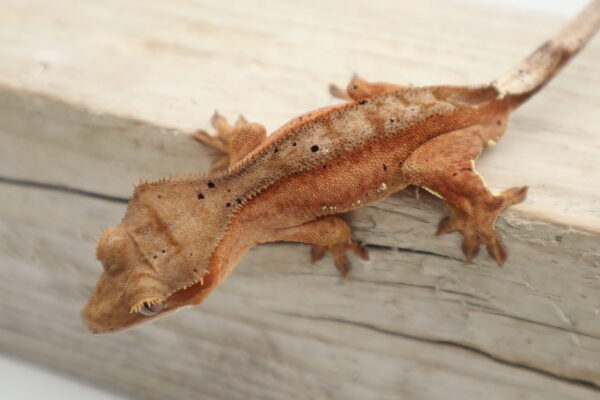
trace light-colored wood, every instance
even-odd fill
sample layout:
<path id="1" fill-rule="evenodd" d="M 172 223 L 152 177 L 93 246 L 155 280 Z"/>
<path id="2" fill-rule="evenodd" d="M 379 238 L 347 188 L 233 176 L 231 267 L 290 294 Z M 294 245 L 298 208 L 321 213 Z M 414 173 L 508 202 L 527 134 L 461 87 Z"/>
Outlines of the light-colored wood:
<path id="1" fill-rule="evenodd" d="M 550 86 L 515 114 L 505 138 L 479 160 L 478 169 L 496 189 L 529 183 L 530 199 L 499 218 L 498 226 L 510 249 L 510 259 L 502 270 L 482 255 L 473 264 L 463 263 L 456 236 L 433 237 L 436 224 L 444 212 L 440 204 L 421 192 L 422 202 L 410 191 L 349 215 L 355 237 L 370 246 L 372 262 L 355 261 L 348 280 L 340 281 L 329 259 L 309 268 L 307 246 L 284 244 L 261 246 L 250 251 L 233 275 L 202 305 L 141 329 L 105 338 L 86 334 L 77 314 L 101 269 L 91 253 L 98 231 L 120 220 L 125 206 L 113 200 L 127 197 L 135 180 L 208 169 L 211 154 L 183 133 L 204 126 L 215 107 L 230 118 L 241 112 L 273 129 L 295 114 L 334 102 L 325 91 L 329 81 L 342 82 L 357 71 L 367 78 L 414 84 L 483 82 L 500 75 L 562 24 L 555 18 L 431 0 L 419 2 L 260 2 L 98 2 L 5 0 L 0 18 L 0 206 L 0 302 L 0 350 L 16 353 L 144 398 L 333 398 L 338 399 L 447 398 L 589 399 L 598 397 L 600 382 L 600 174 L 599 162 L 600 42 L 595 39 Z"/>
<path id="2" fill-rule="evenodd" d="M 570 325 L 586 320 L 566 321 L 592 305 L 559 299 L 566 286 L 582 284 L 558 277 L 548 284 L 545 273 L 564 273 L 559 267 L 497 269 L 492 266 L 480 267 L 439 256 L 372 248 L 369 264 L 357 263 L 350 278 L 342 282 L 328 261 L 308 267 L 308 246 L 287 244 L 260 246 L 250 251 L 234 275 L 201 306 L 136 330 L 112 336 L 91 336 L 79 322 L 78 311 L 99 270 L 90 253 L 97 231 L 122 216 L 124 205 L 58 192 L 29 188 L 15 187 L 0 191 L 0 248 L 4 273 L 0 285 L 3 307 L 0 322 L 0 348 L 143 398 L 286 399 L 326 398 L 343 399 L 527 398 L 532 399 L 596 399 L 599 391 L 536 371 L 590 381 L 597 379 L 598 339 Z M 407 217 L 392 216 L 399 222 L 431 228 L 418 220 L 438 218 L 439 210 L 428 205 L 418 206 L 407 197 L 416 215 Z M 526 362 L 531 368 L 517 367 Z"/>
<path id="3" fill-rule="evenodd" d="M 366 78 L 409 84 L 477 84 L 497 78 L 556 31 L 565 20 L 479 6 L 435 1 L 343 1 L 267 2 L 204 2 L 131 0 L 125 3 L 117 0 L 100 2 L 73 0 L 55 1 L 50 5 L 43 0 L 4 0 L 0 17 L 1 58 L 0 79 L 1 85 L 60 98 L 95 113 L 109 113 L 184 131 L 208 126 L 208 119 L 215 108 L 234 119 L 239 112 L 273 130 L 298 113 L 333 103 L 326 89 L 329 82 L 345 83 L 355 71 Z M 560 223 L 600 230 L 600 209 L 594 205 L 600 195 L 600 174 L 596 159 L 600 148 L 598 116 L 600 76 L 594 63 L 600 56 L 600 46 L 596 38 L 546 90 L 517 112 L 501 145 L 487 152 L 478 167 L 493 188 L 504 188 L 527 183 L 533 187 L 529 200 L 518 208 Z M 125 176 L 110 186 L 92 179 L 77 183 L 102 192 L 127 193 L 131 177 Z M 71 179 L 71 175 L 57 177 L 49 171 L 45 172 L 56 180 Z"/>

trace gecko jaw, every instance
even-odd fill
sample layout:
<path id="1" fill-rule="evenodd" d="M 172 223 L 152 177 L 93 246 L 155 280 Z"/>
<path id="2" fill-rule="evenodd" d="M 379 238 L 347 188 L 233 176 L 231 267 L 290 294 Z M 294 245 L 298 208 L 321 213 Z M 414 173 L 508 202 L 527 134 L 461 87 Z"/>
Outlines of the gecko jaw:
<path id="1" fill-rule="evenodd" d="M 188 284 L 185 285 L 173 291 L 167 295 L 167 298 L 171 297 L 172 295 L 181 291 L 187 290 L 193 286 L 197 285 L 198 283 L 200 284 L 200 288 L 203 286 L 204 282 L 204 277 L 197 279 Z"/>
<path id="2" fill-rule="evenodd" d="M 201 295 L 204 290 L 213 286 L 209 283 L 213 280 L 207 279 L 208 272 L 204 277 L 195 280 L 172 292 L 166 297 L 165 304 L 165 311 L 173 310 L 173 309 L 194 304 L 197 304 L 196 299 L 206 297 Z"/>
<path id="3" fill-rule="evenodd" d="M 145 305 L 152 306 L 156 304 L 160 304 L 163 303 L 163 300 L 157 297 L 153 297 L 140 302 L 131 307 L 129 312 L 130 314 L 137 313 L 139 312 L 141 308 Z"/>

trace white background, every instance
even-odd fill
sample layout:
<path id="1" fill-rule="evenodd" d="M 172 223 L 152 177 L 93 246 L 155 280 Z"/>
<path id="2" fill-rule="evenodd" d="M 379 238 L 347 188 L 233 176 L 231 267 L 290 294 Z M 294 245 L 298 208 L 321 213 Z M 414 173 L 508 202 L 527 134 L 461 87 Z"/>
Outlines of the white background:
<path id="1" fill-rule="evenodd" d="M 127 399 L 127 397 L 110 393 L 90 385 L 88 385 L 35 365 L 0 354 L 0 398 L 10 400 L 53 400 L 58 399 L 65 400 L 74 399 L 97 400 L 116 400 Z M 566 16 L 573 15 L 587 4 L 588 0 L 468 0 L 474 2 L 493 4 L 521 9 L 527 11 L 540 11 L 554 13 Z"/>

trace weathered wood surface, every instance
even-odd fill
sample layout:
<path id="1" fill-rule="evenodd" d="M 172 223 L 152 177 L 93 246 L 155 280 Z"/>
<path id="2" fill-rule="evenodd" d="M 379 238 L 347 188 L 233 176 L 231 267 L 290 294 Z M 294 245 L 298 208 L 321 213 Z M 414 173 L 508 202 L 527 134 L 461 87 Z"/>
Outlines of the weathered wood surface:
<path id="1" fill-rule="evenodd" d="M 477 83 L 495 78 L 560 26 L 561 19 L 436 1 L 359 3 L 307 2 L 302 4 L 225 2 L 56 2 L 4 0 L 0 17 L 0 279 L 0 349 L 33 359 L 143 398 L 299 398 L 372 399 L 419 398 L 530 398 L 597 399 L 600 383 L 600 130 L 597 110 L 600 105 L 600 42 L 596 39 L 552 84 L 513 117 L 507 136 L 479 161 L 479 169 L 495 189 L 529 183 L 530 199 L 499 219 L 499 228 L 511 251 L 508 265 L 499 270 L 485 256 L 470 264 L 462 262 L 457 237 L 433 237 L 443 207 L 427 196 L 419 203 L 411 191 L 349 215 L 356 237 L 370 245 L 372 262 L 355 261 L 351 278 L 341 282 L 328 259 L 310 268 L 305 245 L 265 245 L 252 250 L 229 279 L 203 305 L 141 329 L 102 338 L 85 333 L 77 314 L 101 269 L 91 253 L 98 231 L 120 220 L 133 181 L 205 169 L 211 156 L 183 133 L 204 126 L 214 107 L 230 117 L 241 112 L 273 129 L 297 113 L 333 102 L 324 89 L 329 81 L 343 81 L 356 71 L 368 78 L 408 83 Z"/>

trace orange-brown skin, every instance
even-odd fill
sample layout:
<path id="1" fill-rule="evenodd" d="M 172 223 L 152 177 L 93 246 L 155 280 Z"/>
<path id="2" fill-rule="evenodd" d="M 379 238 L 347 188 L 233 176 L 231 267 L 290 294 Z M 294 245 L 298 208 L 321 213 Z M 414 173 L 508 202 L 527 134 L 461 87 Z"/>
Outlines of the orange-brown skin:
<path id="1" fill-rule="evenodd" d="M 376 202 L 409 185 L 419 186 L 442 198 L 450 213 L 439 225 L 438 234 L 456 231 L 463 235 L 463 251 L 470 262 L 482 244 L 500 266 L 506 261 L 506 251 L 494 230 L 495 219 L 503 209 L 525 199 L 526 187 L 515 188 L 493 195 L 474 169 L 474 162 L 484 148 L 495 144 L 505 131 L 509 113 L 548 81 L 566 60 L 582 46 L 600 22 L 600 0 L 596 0 L 577 20 L 507 75 L 495 83 L 479 87 L 444 86 L 413 88 L 384 83 L 370 83 L 355 77 L 344 91 L 332 86 L 331 93 L 349 102 L 314 111 L 295 118 L 268 137 L 262 125 L 248 122 L 241 118 L 233 127 L 216 113 L 212 122 L 217 131 L 216 137 L 199 131 L 194 137 L 220 151 L 222 155 L 209 175 L 173 178 L 137 185 L 122 223 L 102 234 L 97 247 L 97 255 L 105 270 L 82 313 L 90 331 L 98 333 L 122 330 L 163 316 L 184 306 L 198 304 L 230 273 L 247 250 L 256 244 L 277 241 L 295 241 L 313 244 L 311 255 L 314 262 L 329 251 L 342 277 L 349 272 L 349 264 L 345 254 L 349 250 L 366 259 L 366 249 L 351 240 L 350 229 L 344 220 L 335 215 Z"/>

